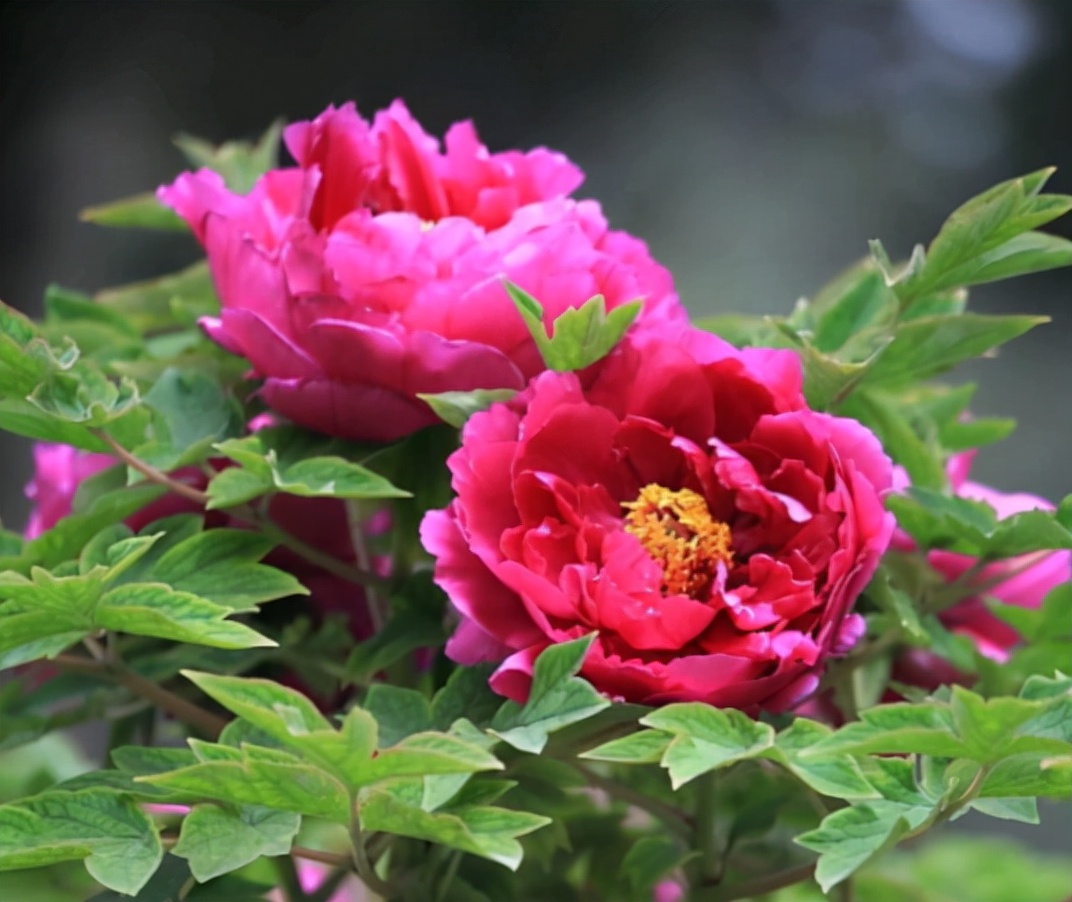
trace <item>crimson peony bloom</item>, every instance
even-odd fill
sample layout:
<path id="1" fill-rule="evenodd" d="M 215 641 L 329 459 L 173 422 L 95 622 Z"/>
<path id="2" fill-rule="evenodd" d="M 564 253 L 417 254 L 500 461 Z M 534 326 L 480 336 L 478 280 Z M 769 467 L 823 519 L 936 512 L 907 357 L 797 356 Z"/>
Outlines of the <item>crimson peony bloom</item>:
<path id="1" fill-rule="evenodd" d="M 1038 608 L 1051 590 L 1072 580 L 1072 552 L 1065 550 L 1019 556 L 988 564 L 974 577 L 972 585 L 980 587 L 979 594 L 966 598 L 937 615 L 944 626 L 953 633 L 970 639 L 981 654 L 1002 664 L 1022 638 L 1014 628 L 990 612 L 983 599 L 986 595 L 1007 604 L 1031 609 Z M 1004 493 L 967 479 L 975 451 L 955 455 L 950 461 L 947 471 L 953 492 L 961 497 L 986 503 L 993 508 L 999 520 L 1029 510 L 1053 510 L 1054 506 L 1044 499 L 1027 493 Z M 926 649 L 911 648 L 904 651 L 894 663 L 893 678 L 898 681 L 930 690 L 942 684 L 964 682 L 969 679 L 944 658 Z M 928 555 L 929 564 L 948 582 L 959 579 L 978 562 L 974 556 L 934 549 Z M 898 530 L 893 547 L 911 551 L 916 547 L 910 537 Z M 908 486 L 908 476 L 898 467 L 894 485 L 902 490 Z"/>
<path id="2" fill-rule="evenodd" d="M 220 316 L 204 318 L 203 327 L 222 347 L 246 357 L 263 380 L 262 397 L 275 411 L 309 428 L 349 439 L 392 440 L 437 421 L 418 394 L 498 388 L 519 389 L 544 367 L 532 339 L 501 283 L 508 277 L 543 302 L 548 324 L 562 312 L 603 293 L 608 308 L 644 298 L 642 321 L 684 320 L 669 273 L 651 259 L 642 241 L 609 229 L 597 203 L 566 199 L 584 177 L 563 155 L 546 150 L 492 154 L 478 141 L 471 123 L 458 123 L 447 132 L 444 152 L 397 101 L 367 124 L 351 103 L 286 129 L 285 142 L 299 167 L 267 172 L 247 196 L 235 195 L 209 170 L 183 175 L 157 194 L 187 221 L 206 250 L 222 308 Z"/>
<path id="3" fill-rule="evenodd" d="M 463 430 L 461 447 L 449 460 L 456 498 L 446 510 L 430 512 L 421 524 L 424 547 L 436 557 L 435 577 L 462 619 L 446 650 L 460 664 L 502 662 L 491 679 L 495 691 L 521 702 L 528 695 L 534 658 L 549 645 L 596 633 L 580 673 L 611 698 L 650 704 L 693 700 L 748 710 L 786 710 L 814 690 L 826 656 L 845 652 L 863 634 L 862 618 L 850 612 L 890 540 L 894 522 L 881 501 L 891 482 L 891 464 L 876 438 L 858 422 L 814 412 L 805 405 L 799 360 L 791 351 L 752 349 L 740 351 L 714 336 L 691 329 L 630 335 L 608 358 L 582 374 L 543 373 L 518 397 L 472 417 Z"/>

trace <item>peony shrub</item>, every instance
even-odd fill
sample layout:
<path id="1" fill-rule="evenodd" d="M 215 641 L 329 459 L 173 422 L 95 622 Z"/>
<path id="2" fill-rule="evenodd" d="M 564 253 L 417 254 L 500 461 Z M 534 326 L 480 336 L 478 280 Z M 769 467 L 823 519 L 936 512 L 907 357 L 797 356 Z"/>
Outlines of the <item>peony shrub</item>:
<path id="1" fill-rule="evenodd" d="M 1072 263 L 1072 242 L 1034 230 L 1072 208 L 1072 198 L 1042 193 L 1048 169 L 1008 181 L 967 202 L 903 265 L 880 246 L 786 316 L 688 319 L 667 273 L 639 238 L 611 229 L 596 201 L 574 197 L 582 174 L 562 153 L 487 151 L 468 122 L 451 127 L 440 145 L 397 102 L 367 121 L 348 103 L 284 131 L 293 165 L 278 165 L 275 130 L 255 145 L 183 142 L 194 170 L 152 193 L 85 212 L 100 225 L 186 230 L 205 257 L 181 272 L 91 295 L 50 288 L 43 323 L 0 305 L 0 427 L 35 442 L 30 519 L 0 537 L 0 893 L 5 899 L 286 900 L 723 902 L 751 898 L 928 897 L 936 873 L 960 875 L 994 861 L 1025 900 L 1046 901 L 1048 864 L 1004 843 L 930 842 L 928 831 L 966 813 L 1038 823 L 1037 799 L 1072 799 L 1072 495 L 1060 502 L 988 489 L 966 478 L 977 450 L 1008 435 L 1010 422 L 968 416 L 972 389 L 943 381 L 947 372 L 1040 324 L 1038 317 L 979 315 L 966 309 L 969 286 Z"/>

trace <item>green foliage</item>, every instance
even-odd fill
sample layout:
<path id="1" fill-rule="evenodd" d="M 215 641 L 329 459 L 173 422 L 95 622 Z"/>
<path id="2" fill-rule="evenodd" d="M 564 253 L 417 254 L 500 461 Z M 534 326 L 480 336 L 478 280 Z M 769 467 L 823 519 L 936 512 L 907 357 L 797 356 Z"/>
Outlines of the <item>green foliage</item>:
<path id="1" fill-rule="evenodd" d="M 504 285 L 535 341 L 548 368 L 557 371 L 569 371 L 582 369 L 605 357 L 614 347 L 640 313 L 642 302 L 636 301 L 621 305 L 608 312 L 603 295 L 597 295 L 578 308 L 568 309 L 555 319 L 549 335 L 545 325 L 543 305 L 519 286 L 507 281 Z"/>
<path id="2" fill-rule="evenodd" d="M 523 706 L 511 701 L 505 703 L 492 720 L 491 729 L 495 735 L 522 751 L 537 753 L 545 746 L 549 733 L 592 716 L 608 706 L 609 702 L 584 680 L 576 676 L 594 637 L 590 636 L 568 642 L 550 646 L 542 652 L 535 662 L 531 690 L 527 701 Z"/>
<path id="3" fill-rule="evenodd" d="M 444 392 L 436 394 L 417 394 L 419 398 L 427 403 L 442 421 L 456 428 L 461 428 L 473 414 L 483 411 L 496 403 L 510 400 L 517 393 L 512 389 L 480 389 L 466 392 L 456 391 Z"/>
<path id="4" fill-rule="evenodd" d="M 207 508 L 212 509 L 230 507 L 273 492 L 278 492 L 305 497 L 329 497 L 351 499 L 376 499 L 409 497 L 409 493 L 393 485 L 385 478 L 365 467 L 336 455 L 301 456 L 302 449 L 288 445 L 292 430 L 265 429 L 254 435 L 215 444 L 216 451 L 232 460 L 238 466 L 222 470 L 209 483 Z"/>
<path id="5" fill-rule="evenodd" d="M 90 875 L 109 888 L 132 896 L 149 880 L 163 857 L 163 848 L 150 818 L 130 800 L 107 791 L 85 790 L 77 792 L 52 791 L 0 806 L 0 870 L 36 867 L 69 860 L 83 860 Z"/>
<path id="6" fill-rule="evenodd" d="M 681 882 L 696 898 L 749 898 L 796 883 L 773 897 L 782 902 L 818 898 L 809 867 L 823 893 L 851 878 L 861 900 L 1029 899 L 1037 876 L 1038 902 L 1060 898 L 1047 862 L 1023 865 L 1009 849 L 943 841 L 906 852 L 892 847 L 967 813 L 1036 825 L 1039 798 L 1072 800 L 1072 677 L 1072 586 L 1057 586 L 1038 607 L 989 599 L 994 560 L 1015 570 L 1072 547 L 1072 501 L 1007 517 L 950 489 L 950 456 L 1008 437 L 1013 420 L 971 417 L 974 387 L 932 381 L 963 362 L 986 356 L 1045 320 L 969 311 L 967 286 L 1072 263 L 1072 241 L 1034 231 L 1072 208 L 1072 198 L 1042 193 L 1049 169 L 999 185 L 956 210 L 929 245 L 896 265 L 881 245 L 783 317 L 719 316 L 705 325 L 740 345 L 789 349 L 802 359 L 805 394 L 813 407 L 854 418 L 872 431 L 912 484 L 887 500 L 907 541 L 886 556 L 855 608 L 867 617 L 868 634 L 846 657 L 828 661 L 814 711 L 838 708 L 839 729 L 796 715 L 761 716 L 689 702 L 643 708 L 607 698 L 581 676 L 594 635 L 546 647 L 536 659 L 526 703 L 506 702 L 488 686 L 497 663 L 455 667 L 441 651 L 455 622 L 417 535 L 422 516 L 452 499 L 447 460 L 469 416 L 514 397 L 514 390 L 494 389 L 420 396 L 444 422 L 387 446 L 338 441 L 286 424 L 248 432 L 262 406 L 245 379 L 245 363 L 207 340 L 198 323 L 220 309 L 207 264 L 89 295 L 51 285 L 40 324 L 0 305 L 0 427 L 16 434 L 110 455 L 116 462 L 80 484 L 69 515 L 32 541 L 0 529 L 0 664 L 17 666 L 0 689 L 0 895 L 29 900 L 243 902 L 263 897 L 279 876 L 266 858 L 328 858 L 379 898 L 444 902 L 607 899 L 647 902 L 661 879 Z M 640 313 L 640 301 L 608 311 L 601 295 L 549 322 L 544 307 L 517 285 L 504 285 L 550 370 L 583 370 L 609 354 Z M 256 143 L 177 140 L 193 165 L 210 167 L 240 194 L 277 163 L 278 123 Z M 272 519 L 276 494 L 332 500 L 345 514 L 353 560 L 331 559 L 326 536 L 284 532 Z M 1024 639 L 1000 665 L 947 625 L 946 613 L 971 595 Z M 938 654 L 977 682 L 927 693 L 891 680 L 906 646 Z M 185 230 L 185 223 L 147 194 L 86 210 L 83 219 L 115 227 Z M 64 728 L 103 719 L 108 766 L 73 752 Z M 948 582 L 927 560 L 936 548 L 977 558 L 967 576 Z M 128 524 L 164 497 L 184 509 L 136 531 Z M 338 590 L 344 610 L 324 584 L 344 576 L 350 591 Z M 365 527 L 386 508 L 391 522 L 384 532 Z M 893 690 L 906 701 L 875 705 Z M 371 629 L 350 630 L 366 611 Z M 309 898 L 330 897 L 333 879 Z"/>

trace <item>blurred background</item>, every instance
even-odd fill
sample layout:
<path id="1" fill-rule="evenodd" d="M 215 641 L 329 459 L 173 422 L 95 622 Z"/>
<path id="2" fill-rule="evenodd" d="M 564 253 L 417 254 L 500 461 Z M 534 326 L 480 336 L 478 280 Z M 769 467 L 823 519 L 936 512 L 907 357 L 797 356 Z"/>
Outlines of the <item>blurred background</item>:
<path id="1" fill-rule="evenodd" d="M 440 135 L 455 119 L 473 118 L 491 150 L 547 145 L 565 152 L 588 173 L 579 195 L 601 199 L 612 224 L 647 239 L 656 257 L 673 271 L 683 300 L 696 315 L 727 311 L 780 314 L 866 252 L 866 239 L 879 237 L 897 257 L 930 238 L 955 205 L 998 181 L 1052 164 L 1061 167 L 1050 189 L 1072 194 L 1072 3 L 1067 0 L 625 0 L 598 2 L 156 2 L 5 0 L 0 15 L 0 195 L 0 297 L 33 314 L 48 281 L 87 291 L 176 269 L 198 255 L 191 238 L 110 231 L 79 223 L 79 209 L 169 181 L 184 165 L 170 138 L 182 131 L 215 140 L 256 136 L 276 117 L 311 118 L 329 103 L 354 99 L 366 116 L 400 96 L 429 132 Z M 1064 270 L 976 290 L 971 304 L 979 311 L 1047 314 L 1055 320 L 1004 349 L 1001 362 L 982 361 L 955 376 L 980 382 L 976 412 L 1019 417 L 1020 431 L 981 455 L 974 475 L 999 487 L 1059 498 L 1072 490 L 1068 448 L 1072 442 L 1072 273 Z M 0 435 L 0 517 L 8 528 L 22 528 L 26 509 L 21 487 L 29 475 L 28 445 Z M 1056 818 L 1028 835 L 1039 846 L 1068 849 Z M 1068 218 L 1054 230 L 1072 237 Z"/>

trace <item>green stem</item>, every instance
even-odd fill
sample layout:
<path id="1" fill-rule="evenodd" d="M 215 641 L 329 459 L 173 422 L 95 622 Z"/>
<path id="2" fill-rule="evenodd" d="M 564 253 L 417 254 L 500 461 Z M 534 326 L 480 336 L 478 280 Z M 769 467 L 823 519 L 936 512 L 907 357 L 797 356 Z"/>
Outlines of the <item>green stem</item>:
<path id="1" fill-rule="evenodd" d="M 100 429 L 91 429 L 92 433 L 106 444 L 115 457 L 128 466 L 143 475 L 148 481 L 166 488 L 170 491 L 195 503 L 200 507 L 204 507 L 209 499 L 206 493 L 188 484 L 174 478 L 135 456 L 104 431 Z"/>
<path id="2" fill-rule="evenodd" d="M 365 844 L 365 836 L 361 828 L 359 820 L 355 817 L 352 823 L 350 832 L 352 856 L 353 863 L 359 877 L 366 887 L 385 900 L 393 898 L 396 888 L 381 878 L 376 872 L 369 858 Z"/>
<path id="3" fill-rule="evenodd" d="M 293 859 L 288 855 L 276 857 L 271 859 L 284 899 L 288 902 L 306 902 L 308 897 L 301 884 Z"/>
<path id="4" fill-rule="evenodd" d="M 152 682 L 124 665 L 115 661 L 107 662 L 70 654 L 58 654 L 51 662 L 67 672 L 86 674 L 113 681 L 155 705 L 178 720 L 194 728 L 211 739 L 217 739 L 227 721 Z"/>
<path id="5" fill-rule="evenodd" d="M 713 883 L 721 879 L 723 869 L 722 856 L 717 834 L 717 794 L 716 773 L 712 771 L 702 775 L 696 780 L 694 792 L 696 804 L 694 848 L 700 853 L 698 868 L 703 883 Z"/>
<path id="6" fill-rule="evenodd" d="M 344 503 L 352 548 L 357 566 L 363 573 L 373 573 L 365 539 L 365 524 L 358 505 L 354 500 L 348 500 Z M 383 627 L 387 615 L 376 584 L 370 582 L 366 587 L 366 606 L 369 612 L 373 634 L 379 633 Z"/>
<path id="7" fill-rule="evenodd" d="M 733 902 L 771 893 L 807 880 L 812 877 L 815 867 L 815 861 L 772 874 L 739 883 L 733 885 L 717 886 L 701 889 L 695 896 L 696 902 Z"/>

